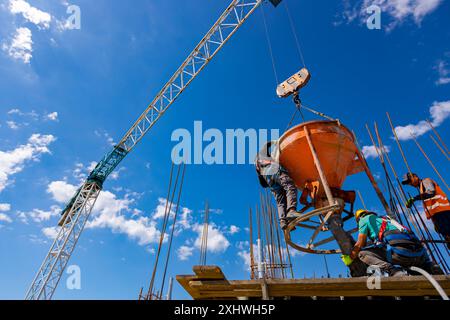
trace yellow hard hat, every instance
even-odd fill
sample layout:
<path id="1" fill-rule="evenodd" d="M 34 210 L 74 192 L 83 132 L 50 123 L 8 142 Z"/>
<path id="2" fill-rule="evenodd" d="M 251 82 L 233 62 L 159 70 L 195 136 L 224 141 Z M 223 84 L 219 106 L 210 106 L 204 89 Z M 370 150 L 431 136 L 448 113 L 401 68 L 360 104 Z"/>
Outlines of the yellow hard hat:
<path id="1" fill-rule="evenodd" d="M 355 214 L 355 219 L 357 220 L 361 219 L 360 218 L 363 214 L 368 212 L 368 211 L 364 209 L 359 209 L 361 210 L 357 210 Z"/>

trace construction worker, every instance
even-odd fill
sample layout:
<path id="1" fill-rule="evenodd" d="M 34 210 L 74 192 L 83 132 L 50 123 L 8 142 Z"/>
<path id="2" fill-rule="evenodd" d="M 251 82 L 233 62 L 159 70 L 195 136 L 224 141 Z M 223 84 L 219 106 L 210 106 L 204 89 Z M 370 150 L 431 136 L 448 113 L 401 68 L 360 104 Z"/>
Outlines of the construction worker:
<path id="1" fill-rule="evenodd" d="M 289 175 L 288 171 L 280 165 L 276 159 L 276 141 L 272 141 L 267 143 L 257 156 L 255 165 L 259 181 L 263 188 L 270 188 L 277 204 L 278 213 L 280 225 L 283 230 L 286 229 L 290 221 L 296 217 L 297 209 L 297 199 L 298 193 L 296 185 Z M 271 152 L 272 147 L 275 151 Z"/>
<path id="2" fill-rule="evenodd" d="M 428 272 L 433 274 L 440 273 L 438 267 L 432 264 L 424 247 L 414 234 L 394 220 L 387 217 L 379 217 L 376 213 L 365 210 L 358 210 L 355 215 L 359 230 L 358 240 L 353 249 L 350 255 L 343 255 L 342 259 L 347 266 L 351 265 L 354 259 L 358 258 L 367 265 L 378 267 L 380 271 L 385 272 L 390 276 L 401 276 L 405 274 L 401 267 L 408 268 L 413 266 L 421 268 Z M 372 241 L 373 245 L 366 247 L 368 239 Z"/>
<path id="3" fill-rule="evenodd" d="M 409 185 L 419 189 L 420 193 L 415 197 L 408 199 L 406 206 L 410 209 L 416 201 L 423 201 L 424 208 L 427 219 L 431 220 L 435 226 L 435 230 L 444 237 L 447 242 L 447 245 L 450 249 L 450 203 L 447 196 L 436 182 L 429 178 L 421 180 L 415 173 L 409 173 L 404 175 L 402 182 L 403 185 Z"/>

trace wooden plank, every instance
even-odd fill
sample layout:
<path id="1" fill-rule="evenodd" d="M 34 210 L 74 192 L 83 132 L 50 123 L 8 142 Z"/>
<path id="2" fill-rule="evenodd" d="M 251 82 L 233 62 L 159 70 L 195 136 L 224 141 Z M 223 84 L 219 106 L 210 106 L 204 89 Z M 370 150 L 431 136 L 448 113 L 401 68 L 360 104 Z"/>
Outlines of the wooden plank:
<path id="1" fill-rule="evenodd" d="M 190 294 L 193 299 L 198 299 L 200 296 L 197 290 L 189 286 L 189 282 L 196 276 L 188 275 L 178 275 L 177 274 L 176 279 L 181 286 Z"/>
<path id="2" fill-rule="evenodd" d="M 325 297 L 364 297 L 368 296 L 381 297 L 410 296 L 438 296 L 437 292 L 424 276 L 409 276 L 405 277 L 381 278 L 381 290 L 369 290 L 367 286 L 367 277 L 355 278 L 320 279 L 267 279 L 268 289 L 271 297 L 288 297 L 307 298 L 312 296 Z M 184 289 L 195 299 L 233 299 L 240 297 L 256 298 L 261 299 L 262 295 L 261 284 L 260 280 L 238 280 L 228 281 L 220 268 L 216 266 L 194 266 L 194 275 L 185 275 L 177 276 L 177 280 Z M 434 276 L 446 292 L 450 295 L 450 276 Z"/>
<path id="3" fill-rule="evenodd" d="M 219 266 L 195 266 L 194 265 L 193 270 L 198 279 L 208 279 L 225 280 L 226 278 Z"/>
<path id="4" fill-rule="evenodd" d="M 350 290 L 345 292 L 339 291 L 310 291 L 312 290 L 304 291 L 292 291 L 274 292 L 270 291 L 270 296 L 274 298 L 288 297 L 295 298 L 308 298 L 312 297 L 339 298 L 342 296 L 347 297 L 415 297 L 419 297 L 424 296 L 437 297 L 438 293 L 433 289 L 428 289 L 426 290 L 378 290 L 364 291 Z M 207 291 L 209 292 L 202 291 L 196 299 L 214 299 L 231 298 L 244 297 L 261 299 L 261 290 L 239 290 L 237 291 Z"/>
<path id="5" fill-rule="evenodd" d="M 239 288 L 233 285 L 232 285 L 227 281 L 199 281 L 193 280 L 189 282 L 189 286 L 194 289 L 204 291 L 215 291 L 219 290 L 228 291 L 234 291 L 232 290 L 237 289 Z"/>

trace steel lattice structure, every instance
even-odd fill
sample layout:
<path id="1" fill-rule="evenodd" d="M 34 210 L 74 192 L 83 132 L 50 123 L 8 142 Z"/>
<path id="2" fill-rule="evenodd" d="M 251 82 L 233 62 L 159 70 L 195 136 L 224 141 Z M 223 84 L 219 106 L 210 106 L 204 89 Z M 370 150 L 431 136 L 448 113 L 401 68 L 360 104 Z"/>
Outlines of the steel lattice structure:
<path id="1" fill-rule="evenodd" d="M 262 4 L 263 0 L 234 0 L 166 84 L 122 139 L 118 145 L 100 161 L 81 188 L 77 192 L 64 210 L 65 220 L 57 236 L 26 295 L 26 300 L 46 300 L 51 299 L 80 236 L 88 219 L 103 186 L 104 181 L 124 158 L 153 126 L 187 87 L 213 58 L 254 11 Z M 272 4 L 276 5 L 281 1 L 271 0 Z"/>

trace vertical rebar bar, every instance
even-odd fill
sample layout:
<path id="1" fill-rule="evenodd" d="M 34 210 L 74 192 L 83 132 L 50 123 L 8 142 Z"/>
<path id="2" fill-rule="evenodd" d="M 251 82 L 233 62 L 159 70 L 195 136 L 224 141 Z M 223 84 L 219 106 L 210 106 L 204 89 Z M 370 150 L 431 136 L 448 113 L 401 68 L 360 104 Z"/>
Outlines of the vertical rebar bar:
<path id="1" fill-rule="evenodd" d="M 449 186 L 446 182 L 445 180 L 437 169 L 433 162 L 432 161 L 422 147 L 413 134 L 411 134 L 411 136 L 413 140 L 421 152 L 427 160 L 430 165 L 443 183 L 450 192 L 450 188 Z"/>
<path id="2" fill-rule="evenodd" d="M 251 279 L 255 279 L 254 265 L 255 265 L 254 253 L 253 246 L 253 219 L 252 210 L 250 207 L 249 212 L 249 226 L 250 254 L 250 275 Z"/>
<path id="3" fill-rule="evenodd" d="M 430 137 L 435 144 L 441 152 L 445 157 L 446 159 L 450 161 L 450 157 L 449 156 L 442 147 L 431 134 Z"/>
<path id="4" fill-rule="evenodd" d="M 437 137 L 441 143 L 444 149 L 446 150 L 447 154 L 450 154 L 450 152 L 447 146 L 443 140 L 440 135 L 435 128 L 431 122 L 427 119 L 427 122 L 434 133 Z"/>

